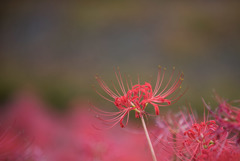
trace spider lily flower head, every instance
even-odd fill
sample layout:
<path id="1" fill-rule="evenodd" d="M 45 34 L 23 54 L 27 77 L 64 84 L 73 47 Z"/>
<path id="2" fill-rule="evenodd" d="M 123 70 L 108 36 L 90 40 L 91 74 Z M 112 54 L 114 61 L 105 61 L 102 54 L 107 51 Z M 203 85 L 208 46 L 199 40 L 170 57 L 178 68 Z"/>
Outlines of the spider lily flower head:
<path id="1" fill-rule="evenodd" d="M 198 123 L 194 123 L 191 128 L 185 131 L 184 134 L 186 137 L 187 135 L 187 139 L 186 139 L 184 144 L 188 145 L 193 144 L 195 143 L 199 145 L 204 149 L 206 149 L 212 146 L 215 142 L 215 138 L 211 137 L 218 128 L 218 126 L 214 120 L 210 120 L 210 121 Z"/>
<path id="2" fill-rule="evenodd" d="M 116 85 L 112 82 L 113 89 L 110 89 L 108 85 L 99 77 L 101 76 L 96 76 L 96 79 L 101 88 L 106 92 L 107 96 L 105 96 L 96 90 L 99 95 L 105 99 L 111 102 L 116 106 L 119 111 L 117 112 L 107 112 L 99 109 L 93 106 L 93 110 L 98 114 L 98 118 L 107 122 L 112 122 L 112 126 L 116 125 L 119 121 L 121 127 L 125 126 L 123 122 L 126 115 L 127 117 L 126 125 L 128 123 L 129 117 L 129 112 L 134 110 L 136 119 L 140 117 L 147 114 L 145 110 L 148 104 L 150 104 L 154 107 L 156 116 L 160 114 L 159 107 L 162 106 L 167 106 L 172 104 L 176 102 L 185 92 L 185 91 L 181 93 L 181 86 L 184 77 L 183 73 L 179 73 L 176 80 L 173 81 L 173 77 L 175 69 L 174 67 L 171 75 L 169 79 L 163 87 L 163 85 L 166 68 L 163 69 L 160 66 L 159 68 L 155 88 L 154 86 L 154 90 L 152 86 L 148 81 L 141 85 L 139 78 L 138 79 L 138 83 L 134 85 L 131 79 L 124 76 L 124 81 L 119 69 L 115 70 L 115 75 L 118 83 L 119 91 Z M 109 116 L 114 118 L 104 120 L 99 116 Z"/>
<path id="3" fill-rule="evenodd" d="M 228 130 L 229 130 L 237 134 L 238 134 L 238 139 L 237 143 L 240 144 L 240 108 L 237 107 L 232 105 L 222 98 L 217 94 L 215 92 L 215 99 L 216 99 L 218 103 L 218 107 L 216 108 L 215 112 L 211 109 L 210 105 L 208 105 L 203 99 L 203 102 L 205 106 L 210 112 L 215 119 L 219 122 L 219 124 Z"/>
<path id="4" fill-rule="evenodd" d="M 188 139 L 185 139 L 183 143 L 183 148 L 179 151 L 181 152 L 179 156 L 183 157 L 181 158 L 188 157 L 184 159 L 188 160 L 210 161 L 231 160 L 238 160 L 240 155 L 239 154 L 240 150 L 236 145 L 235 143 L 236 137 L 232 137 L 232 138 L 229 137 L 229 133 L 221 127 L 218 126 L 214 120 L 212 120 L 205 122 L 201 122 L 200 124 L 196 123 L 192 126 L 192 128 L 188 130 L 184 133 L 187 138 Z"/>
<path id="5" fill-rule="evenodd" d="M 190 128 L 184 132 L 184 135 L 178 134 L 177 134 L 174 148 L 176 152 L 176 154 L 180 159 L 187 160 L 197 160 L 198 157 L 201 156 L 203 148 L 204 149 L 209 149 L 216 143 L 216 139 L 214 133 L 217 129 L 218 125 L 212 120 L 208 121 L 199 123 L 193 123 L 191 128 Z"/>
<path id="6" fill-rule="evenodd" d="M 169 143 L 174 150 L 177 156 L 182 160 L 186 160 L 190 161 L 195 160 L 206 160 L 210 161 L 217 160 L 221 160 L 222 156 L 228 157 L 232 154 L 237 155 L 239 152 L 239 150 L 234 143 L 234 140 L 236 140 L 236 137 L 229 138 L 229 134 L 221 125 L 217 124 L 215 120 L 208 120 L 208 116 L 209 115 L 205 116 L 205 107 L 204 110 L 204 118 L 202 122 L 198 122 L 194 116 L 189 114 L 189 117 L 184 117 L 188 115 L 183 115 L 186 124 L 191 122 L 191 126 L 187 126 L 184 132 L 179 131 L 175 136 Z M 210 156 L 212 157 L 207 157 Z"/>

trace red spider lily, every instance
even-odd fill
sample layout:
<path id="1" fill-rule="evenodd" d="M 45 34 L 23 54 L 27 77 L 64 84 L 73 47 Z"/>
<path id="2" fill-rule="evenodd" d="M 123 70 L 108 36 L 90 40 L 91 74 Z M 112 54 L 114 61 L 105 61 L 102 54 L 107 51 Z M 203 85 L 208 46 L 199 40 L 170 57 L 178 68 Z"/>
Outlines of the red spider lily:
<path id="1" fill-rule="evenodd" d="M 226 137 L 228 137 L 228 133 L 226 131 L 218 140 L 217 144 L 213 146 L 209 149 L 210 148 L 204 149 L 202 151 L 202 155 L 201 155 L 196 159 L 199 161 L 239 161 L 240 155 L 240 151 L 239 147 L 237 147 L 235 143 L 235 139 L 234 137 L 229 139 Z"/>
<path id="2" fill-rule="evenodd" d="M 215 94 L 215 97 L 218 103 L 218 107 L 215 111 L 215 112 L 212 111 L 210 106 L 206 104 L 206 103 L 203 99 L 204 104 L 208 110 L 209 110 L 212 115 L 221 125 L 222 126 L 229 130 L 238 134 L 239 136 L 238 141 L 236 142 L 240 143 L 240 108 L 233 106 L 224 99 L 219 96 L 220 95 Z"/>
<path id="3" fill-rule="evenodd" d="M 98 76 L 96 76 L 96 79 L 101 88 L 106 92 L 108 96 L 106 97 L 100 93 L 96 90 L 99 95 L 105 99 L 115 104 L 119 111 L 117 112 L 109 112 L 103 111 L 93 106 L 94 111 L 99 114 L 98 118 L 107 122 L 113 122 L 111 127 L 115 125 L 119 122 L 121 127 L 125 127 L 123 121 L 126 115 L 127 117 L 126 125 L 128 124 L 129 114 L 130 111 L 135 111 L 135 117 L 138 118 L 146 114 L 145 110 L 148 104 L 150 104 L 154 107 L 156 115 L 159 115 L 159 106 L 167 106 L 176 102 L 183 94 L 179 94 L 181 89 L 181 85 L 184 77 L 183 73 L 179 73 L 176 80 L 172 81 L 173 76 L 174 74 L 175 68 L 173 68 L 172 74 L 164 87 L 162 87 L 163 82 L 166 70 L 159 67 L 157 79 L 154 91 L 151 84 L 146 81 L 142 86 L 138 77 L 138 83 L 134 86 L 131 79 L 128 80 L 125 75 L 126 86 L 124 83 L 119 68 L 115 73 L 118 83 L 120 90 L 117 89 L 117 88 L 112 81 L 113 90 L 111 90 L 105 82 Z M 105 120 L 99 116 L 110 116 L 114 118 Z"/>
<path id="4" fill-rule="evenodd" d="M 238 155 L 239 151 L 239 150 L 234 143 L 235 137 L 228 139 L 229 135 L 228 132 L 221 127 L 219 127 L 215 121 L 216 120 L 209 120 L 208 122 L 208 116 L 206 121 L 205 117 L 205 113 L 203 122 L 199 123 L 197 123 L 195 117 L 189 117 L 191 121 L 192 125 L 186 130 L 182 133 L 180 132 L 176 133 L 175 137 L 169 142 L 172 146 L 177 156 L 182 160 L 186 160 L 190 161 L 195 160 L 199 161 L 204 160 L 212 161 L 217 160 L 221 160 L 223 156 L 227 157 L 227 154 L 230 158 L 230 154 Z M 212 156 L 210 157 L 206 157 L 210 155 Z M 186 123 L 188 122 L 185 118 Z"/>
<path id="5" fill-rule="evenodd" d="M 214 145 L 216 139 L 217 138 L 213 137 L 214 132 L 218 129 L 218 126 L 214 120 L 210 120 L 210 121 L 198 123 L 194 123 L 190 129 L 184 132 L 184 135 L 188 137 L 183 144 L 184 144 L 187 146 L 191 145 L 192 144 L 197 144 L 197 147 L 199 146 L 204 149 L 210 148 L 210 147 Z M 197 148 L 196 147 L 192 147 L 195 148 Z"/>

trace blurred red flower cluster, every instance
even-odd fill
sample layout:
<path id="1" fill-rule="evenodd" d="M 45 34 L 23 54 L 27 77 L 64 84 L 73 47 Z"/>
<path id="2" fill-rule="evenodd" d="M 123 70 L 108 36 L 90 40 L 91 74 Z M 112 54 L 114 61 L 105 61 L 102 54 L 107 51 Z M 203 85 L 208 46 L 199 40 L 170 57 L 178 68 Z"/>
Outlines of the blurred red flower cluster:
<path id="1" fill-rule="evenodd" d="M 144 134 L 142 133 L 127 132 L 119 127 L 116 127 L 110 130 L 97 130 L 92 126 L 96 120 L 86 109 L 87 104 L 75 103 L 71 106 L 72 111 L 61 115 L 48 110 L 47 106 L 37 96 L 30 92 L 21 92 L 7 105 L 8 111 L 7 111 L 1 115 L 0 143 L 0 160 L 39 161 L 88 161 L 99 160 L 108 161 L 117 160 L 115 161 L 149 160 L 152 156 L 145 152 L 146 148 L 144 140 Z"/>

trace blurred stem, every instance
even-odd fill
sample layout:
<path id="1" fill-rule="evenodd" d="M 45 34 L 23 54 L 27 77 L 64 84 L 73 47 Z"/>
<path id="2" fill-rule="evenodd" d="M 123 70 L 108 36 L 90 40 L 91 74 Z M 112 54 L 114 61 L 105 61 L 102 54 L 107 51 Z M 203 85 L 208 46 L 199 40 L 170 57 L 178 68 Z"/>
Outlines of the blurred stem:
<path id="1" fill-rule="evenodd" d="M 174 143 L 174 147 L 176 147 L 176 133 L 174 131 L 173 136 L 174 141 L 175 139 Z M 177 161 L 177 157 L 176 153 L 173 157 L 173 160 L 176 161 Z"/>
<path id="2" fill-rule="evenodd" d="M 143 117 L 142 115 L 141 118 L 141 119 L 145 134 L 149 145 L 150 150 L 152 155 L 153 161 L 157 161 L 155 153 L 150 139 L 147 128 L 145 122 L 144 118 Z"/>

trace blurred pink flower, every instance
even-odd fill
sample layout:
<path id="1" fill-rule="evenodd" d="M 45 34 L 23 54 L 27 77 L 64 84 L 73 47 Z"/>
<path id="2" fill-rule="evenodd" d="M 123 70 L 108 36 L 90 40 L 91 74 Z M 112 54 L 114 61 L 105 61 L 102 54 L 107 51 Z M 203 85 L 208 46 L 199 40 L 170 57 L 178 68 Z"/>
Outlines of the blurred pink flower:
<path id="1" fill-rule="evenodd" d="M 77 110 L 72 111 L 72 113 L 69 117 L 69 122 L 68 126 L 73 138 L 75 138 L 77 144 L 80 149 L 79 152 L 81 156 L 79 160 L 90 161 L 94 160 L 113 161 L 111 160 L 118 161 L 131 161 L 136 160 L 140 161 L 151 160 L 151 156 L 147 149 L 147 145 L 141 141 L 145 139 L 144 133 L 135 133 L 131 130 L 127 131 L 127 129 L 123 130 L 117 127 L 113 128 L 111 131 L 107 130 L 98 130 L 92 126 L 97 120 L 92 118 L 90 113 L 87 111 L 81 110 L 81 108 L 74 108 Z M 81 105 L 77 106 L 80 107 Z"/>
<path id="2" fill-rule="evenodd" d="M 115 104 L 119 111 L 117 112 L 107 112 L 93 106 L 93 110 L 98 114 L 98 118 L 106 122 L 112 123 L 111 127 L 115 125 L 119 122 L 121 127 L 125 127 L 123 121 L 126 115 L 127 116 L 126 125 L 128 124 L 129 116 L 129 111 L 135 111 L 135 117 L 138 118 L 146 114 L 145 109 L 149 103 L 154 107 L 156 115 L 159 115 L 159 106 L 167 106 L 171 104 L 176 102 L 183 94 L 179 94 L 181 89 L 181 85 L 184 76 L 183 73 L 179 73 L 176 80 L 171 84 L 175 69 L 174 67 L 170 77 L 168 81 L 161 91 L 160 89 L 162 86 L 165 74 L 165 69 L 163 70 L 159 67 L 157 79 L 156 84 L 154 90 L 152 89 L 152 85 L 146 81 L 142 86 L 138 77 L 138 83 L 134 86 L 131 79 L 128 81 L 125 75 L 126 86 L 124 85 L 120 71 L 115 71 L 115 73 L 121 93 L 116 87 L 112 81 L 112 84 L 114 91 L 110 89 L 102 79 L 98 76 L 96 76 L 96 79 L 101 88 L 106 92 L 109 97 L 104 96 L 96 90 L 99 95 L 105 99 Z M 104 119 L 100 116 L 109 117 L 113 117 L 109 119 Z M 127 90 L 124 88 L 127 87 Z"/>
<path id="3" fill-rule="evenodd" d="M 87 105 L 82 102 L 75 106 L 78 108 L 73 108 L 67 116 L 67 113 L 59 115 L 50 111 L 47 111 L 47 106 L 32 92 L 21 92 L 7 105 L 8 111 L 0 118 L 8 123 L 15 121 L 15 123 L 11 129 L 18 131 L 20 129 L 24 129 L 24 135 L 29 136 L 30 144 L 21 152 L 21 146 L 25 145 L 20 141 L 25 138 L 21 133 L 12 133 L 12 130 L 7 130 L 8 134 L 6 138 L 2 136 L 0 142 L 3 145 L 4 141 L 13 141 L 7 146 L 0 146 L 0 152 L 4 152 L 5 149 L 8 152 L 7 159 L 12 159 L 9 157 L 17 156 L 19 161 L 27 160 L 42 161 L 64 161 L 68 160 L 75 161 L 82 160 L 86 161 L 99 160 L 110 161 L 114 160 L 119 161 L 125 161 L 140 160 L 138 161 L 150 160 L 151 156 L 147 151 L 146 153 L 147 145 L 142 147 L 142 141 L 144 137 L 144 133 L 138 134 L 131 133 L 130 135 L 125 131 L 118 129 L 114 129 L 110 131 L 100 131 L 90 126 L 97 120 L 92 118 L 91 113 L 80 109 L 86 109 Z M 0 160 L 4 156 L 0 154 Z M 20 158 L 20 156 L 24 156 L 24 159 Z M 8 149 L 14 149 L 12 151 Z"/>
<path id="4" fill-rule="evenodd" d="M 24 129 L 25 134 L 29 135 L 33 137 L 33 143 L 36 144 L 43 146 L 48 143 L 49 139 L 49 137 L 53 136 L 55 132 L 59 126 L 56 121 L 54 117 L 50 113 L 50 111 L 47 111 L 47 107 L 39 98 L 34 92 L 28 91 L 23 91 L 18 93 L 17 93 L 14 98 L 8 106 L 8 113 L 5 114 L 4 119 L 9 122 L 13 121 L 14 119 L 15 123 L 13 127 L 13 128 L 20 129 Z"/>
<path id="5" fill-rule="evenodd" d="M 175 114 L 171 112 L 169 112 L 165 115 L 162 116 L 155 119 L 156 125 L 154 134 L 156 139 L 155 139 L 154 143 L 157 155 L 158 157 L 159 155 L 159 159 L 164 161 L 169 160 L 176 160 L 175 150 L 174 148 L 177 144 L 176 140 L 182 139 L 182 136 L 184 136 L 184 132 L 189 128 L 191 127 L 191 121 L 190 117 L 193 117 L 190 115 L 186 115 L 185 112 L 179 111 L 181 112 L 179 112 Z"/>
<path id="6" fill-rule="evenodd" d="M 62 147 L 65 151 L 64 155 L 68 155 L 66 146 L 59 146 L 63 140 L 67 139 L 68 136 L 64 133 L 65 129 L 62 125 L 60 120 L 54 112 L 47 111 L 47 107 L 39 98 L 34 92 L 25 90 L 16 94 L 12 100 L 7 106 L 8 112 L 1 118 L 6 122 L 16 122 L 12 125 L 12 129 L 24 129 L 24 135 L 29 137 L 31 143 L 26 150 L 29 160 L 39 161 L 46 160 L 52 160 L 50 161 L 58 160 L 53 158 L 53 154 L 59 149 L 55 147 Z M 22 138 L 22 135 L 18 137 Z"/>
<path id="7" fill-rule="evenodd" d="M 26 152 L 30 144 L 31 144 L 26 136 L 23 131 L 19 131 L 9 126 L 7 127 L 2 125 L 0 128 L 0 160 L 14 160 L 18 161 L 23 160 L 28 158 L 28 156 Z"/>

